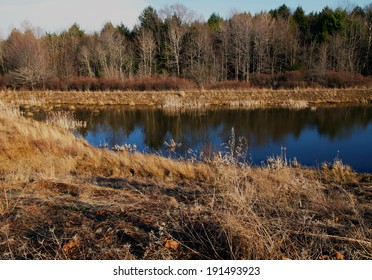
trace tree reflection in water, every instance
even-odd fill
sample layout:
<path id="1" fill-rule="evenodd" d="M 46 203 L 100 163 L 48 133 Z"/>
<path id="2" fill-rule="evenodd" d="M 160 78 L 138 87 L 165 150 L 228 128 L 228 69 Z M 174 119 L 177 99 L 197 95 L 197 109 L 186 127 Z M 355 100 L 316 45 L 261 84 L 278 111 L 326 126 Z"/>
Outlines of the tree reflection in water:
<path id="1" fill-rule="evenodd" d="M 287 146 L 288 156 L 296 156 L 301 163 L 313 165 L 325 161 L 331 161 L 340 150 L 341 159 L 362 171 L 372 171 L 372 154 L 370 146 L 372 142 L 372 106 L 339 106 L 337 107 L 299 110 L 279 109 L 232 110 L 225 109 L 211 110 L 199 113 L 194 112 L 190 113 L 168 114 L 158 109 L 137 109 L 125 107 L 116 107 L 100 108 L 99 112 L 88 109 L 79 109 L 74 113 L 77 119 L 87 121 L 87 127 L 81 129 L 77 132 L 95 146 L 105 142 L 110 146 L 126 144 L 136 144 L 139 150 L 148 152 L 155 151 L 165 154 L 164 142 L 173 139 L 178 143 L 182 144 L 177 151 L 180 156 L 187 157 L 187 151 L 191 149 L 198 152 L 207 146 L 214 151 L 224 149 L 223 143 L 227 143 L 233 127 L 237 136 L 243 136 L 247 139 L 249 147 L 249 155 L 255 163 L 259 163 L 268 156 L 280 153 L 281 146 Z"/>

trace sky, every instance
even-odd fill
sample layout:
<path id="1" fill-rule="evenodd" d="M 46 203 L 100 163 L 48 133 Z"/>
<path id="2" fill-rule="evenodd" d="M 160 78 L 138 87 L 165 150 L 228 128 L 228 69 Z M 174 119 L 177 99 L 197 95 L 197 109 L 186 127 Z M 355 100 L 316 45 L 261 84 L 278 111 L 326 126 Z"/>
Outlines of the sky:
<path id="1" fill-rule="evenodd" d="M 284 0 L 277 1 L 263 0 L 160 0 L 0 0 L 0 38 L 6 38 L 13 28 L 23 29 L 26 26 L 31 26 L 41 32 L 60 32 L 68 28 L 74 23 L 78 23 L 83 30 L 89 33 L 100 30 L 105 23 L 109 21 L 115 25 L 123 23 L 131 29 L 138 21 L 138 17 L 145 7 L 151 6 L 158 10 L 167 5 L 171 5 L 175 3 L 180 3 L 193 10 L 207 20 L 214 11 L 225 18 L 229 17 L 233 11 L 254 13 L 279 7 L 280 5 L 285 4 L 292 9 L 296 9 L 297 6 L 301 6 L 307 13 L 313 11 L 320 11 L 326 6 L 333 8 L 340 6 L 344 7 L 350 5 L 358 5 L 363 7 L 372 2 L 372 0 Z"/>

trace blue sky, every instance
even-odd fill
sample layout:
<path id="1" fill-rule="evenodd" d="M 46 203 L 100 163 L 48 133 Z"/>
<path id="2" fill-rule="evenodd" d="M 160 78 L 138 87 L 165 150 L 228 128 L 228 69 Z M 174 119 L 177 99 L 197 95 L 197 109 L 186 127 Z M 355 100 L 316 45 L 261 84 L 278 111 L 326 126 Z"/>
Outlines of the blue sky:
<path id="1" fill-rule="evenodd" d="M 0 38 L 4 38 L 8 35 L 10 30 L 15 27 L 20 29 L 27 21 L 34 27 L 39 27 L 44 31 L 55 32 L 59 32 L 67 28 L 76 22 L 86 31 L 89 32 L 100 30 L 104 23 L 110 21 L 117 25 L 121 22 L 132 28 L 137 22 L 138 16 L 144 8 L 150 5 L 159 10 L 167 4 L 181 3 L 189 8 L 194 10 L 206 20 L 212 12 L 216 12 L 226 18 L 234 11 L 247 11 L 253 13 L 264 10 L 269 10 L 277 7 L 284 3 L 291 8 L 295 9 L 298 6 L 302 6 L 306 12 L 319 11 L 326 6 L 333 8 L 340 6 L 344 7 L 350 5 L 355 5 L 364 6 L 372 2 L 371 0 L 357 0 L 353 1 L 341 0 L 305 0 L 301 1 L 289 0 L 270 1 L 268 0 L 235 0 L 180 0 L 176 1 L 162 0 L 0 0 L 0 13 L 1 17 L 0 28 Z"/>

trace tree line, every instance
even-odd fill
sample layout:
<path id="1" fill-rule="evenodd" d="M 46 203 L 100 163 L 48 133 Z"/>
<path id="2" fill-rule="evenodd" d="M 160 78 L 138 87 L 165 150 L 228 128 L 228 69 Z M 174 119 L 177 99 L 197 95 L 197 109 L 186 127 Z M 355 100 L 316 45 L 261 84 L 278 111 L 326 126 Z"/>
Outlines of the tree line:
<path id="1" fill-rule="evenodd" d="M 61 33 L 48 33 L 40 36 L 30 27 L 23 31 L 13 29 L 7 39 L 0 41 L 0 87 L 39 89 L 134 89 L 157 89 L 162 88 L 223 85 L 227 86 L 259 86 L 264 87 L 289 86 L 345 86 L 365 83 L 372 71 L 372 4 L 362 7 L 357 6 L 352 9 L 334 8 L 325 7 L 321 12 L 305 13 L 301 6 L 292 11 L 285 4 L 268 12 L 261 12 L 254 15 L 246 12 L 233 14 L 226 20 L 214 12 L 206 22 L 199 18 L 196 13 L 180 4 L 173 4 L 158 11 L 150 6 L 144 9 L 139 18 L 139 23 L 131 30 L 122 24 L 115 26 L 111 23 L 106 23 L 100 31 L 93 34 L 86 34 L 76 23 Z"/>

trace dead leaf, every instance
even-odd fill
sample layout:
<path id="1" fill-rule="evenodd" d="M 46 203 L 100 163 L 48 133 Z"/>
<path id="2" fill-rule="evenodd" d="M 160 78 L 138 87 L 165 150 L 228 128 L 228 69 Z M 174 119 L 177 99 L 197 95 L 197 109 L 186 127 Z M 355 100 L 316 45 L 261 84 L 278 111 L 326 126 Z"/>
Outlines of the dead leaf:
<path id="1" fill-rule="evenodd" d="M 168 239 L 170 240 L 167 240 L 164 246 L 164 249 L 167 250 L 171 249 L 176 251 L 179 247 L 179 243 L 176 241 L 172 239 Z"/>
<path id="2" fill-rule="evenodd" d="M 72 254 L 78 250 L 81 246 L 81 242 L 77 236 L 75 235 L 72 239 L 63 245 L 62 248 L 63 252 L 67 254 Z"/>
<path id="3" fill-rule="evenodd" d="M 15 244 L 17 242 L 12 238 L 11 238 L 7 240 L 9 246 L 11 246 Z"/>
<path id="4" fill-rule="evenodd" d="M 99 217 L 103 217 L 108 215 L 107 211 L 105 210 L 97 210 L 96 212 L 96 216 Z"/>
<path id="5" fill-rule="evenodd" d="M 345 260 L 345 256 L 339 252 L 338 253 L 337 251 L 335 256 L 337 260 Z"/>

